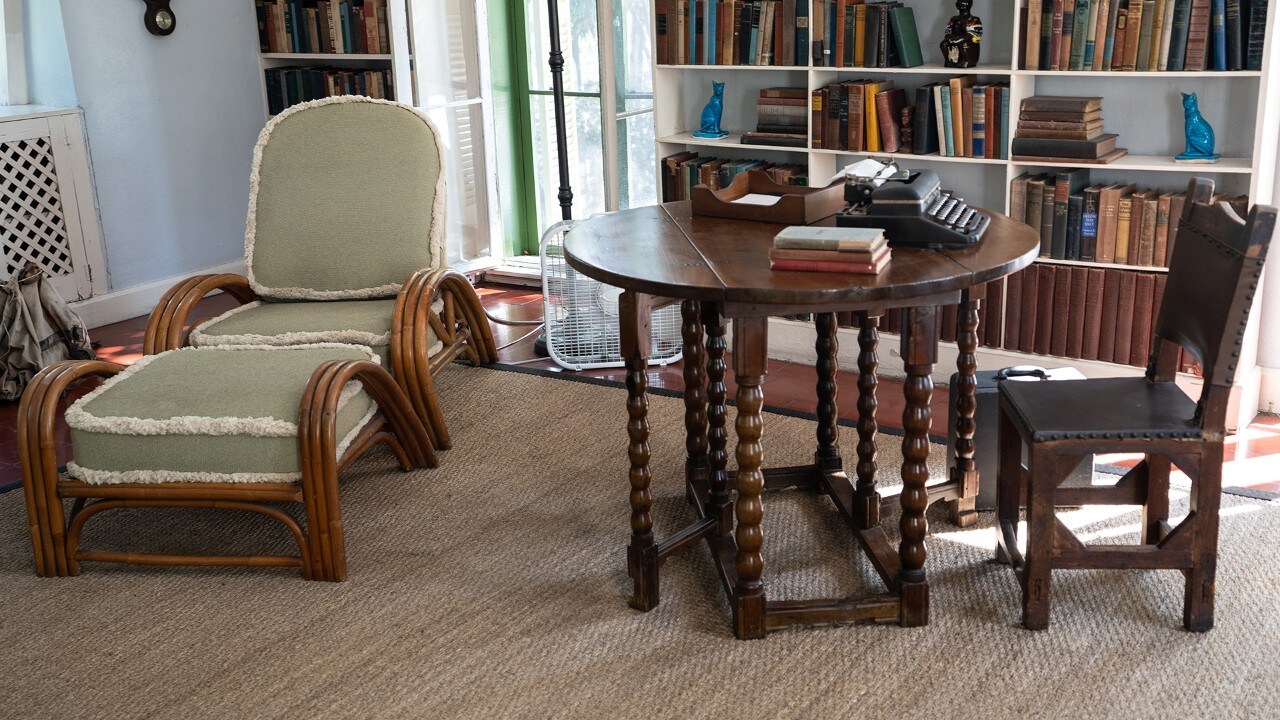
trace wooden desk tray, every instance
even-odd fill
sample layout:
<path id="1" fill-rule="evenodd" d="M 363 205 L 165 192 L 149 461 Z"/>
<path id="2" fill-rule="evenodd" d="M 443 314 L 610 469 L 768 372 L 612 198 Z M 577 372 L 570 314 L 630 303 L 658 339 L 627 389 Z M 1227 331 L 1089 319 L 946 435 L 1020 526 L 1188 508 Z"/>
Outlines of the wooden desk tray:
<path id="1" fill-rule="evenodd" d="M 823 188 L 816 188 L 776 184 L 765 171 L 750 170 L 739 174 L 730 185 L 719 190 L 712 190 L 705 185 L 697 185 L 691 190 L 692 210 L 695 215 L 711 216 L 790 225 L 808 225 L 838 213 L 845 205 L 843 183 L 838 182 Z M 741 204 L 733 202 L 748 194 L 779 195 L 778 203 L 768 206 Z"/>

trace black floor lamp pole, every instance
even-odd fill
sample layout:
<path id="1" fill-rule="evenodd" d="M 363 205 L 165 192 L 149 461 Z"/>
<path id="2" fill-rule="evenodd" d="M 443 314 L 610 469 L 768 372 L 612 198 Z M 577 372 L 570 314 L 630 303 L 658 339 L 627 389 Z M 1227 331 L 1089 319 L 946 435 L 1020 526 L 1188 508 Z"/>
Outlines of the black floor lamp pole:
<path id="1" fill-rule="evenodd" d="M 549 64 L 552 77 L 552 85 L 554 104 L 559 172 L 559 186 L 558 199 L 561 207 L 563 220 L 571 220 L 573 195 L 570 187 L 567 145 L 565 102 L 563 75 L 564 60 L 559 37 L 558 0 L 548 0 L 549 36 L 550 43 Z"/>

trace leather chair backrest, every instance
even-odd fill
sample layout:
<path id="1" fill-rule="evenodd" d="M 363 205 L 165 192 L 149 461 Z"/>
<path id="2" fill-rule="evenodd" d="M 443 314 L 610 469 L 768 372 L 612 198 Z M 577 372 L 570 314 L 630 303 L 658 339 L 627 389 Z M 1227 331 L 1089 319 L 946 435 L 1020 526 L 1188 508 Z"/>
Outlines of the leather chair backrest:
<path id="1" fill-rule="evenodd" d="M 444 219 L 444 153 L 437 130 L 425 115 L 404 104 L 355 96 L 339 96 L 292 106 L 271 120 L 262 133 L 255 149 L 246 237 L 246 260 L 251 287 L 266 300 L 332 300 L 394 297 L 414 271 L 443 265 Z"/>
<path id="2" fill-rule="evenodd" d="M 1214 186 L 1210 180 L 1196 178 L 1191 181 L 1171 258 L 1160 314 L 1155 327 L 1156 342 L 1152 345 L 1158 351 L 1162 339 L 1176 343 L 1202 364 L 1205 385 L 1203 399 L 1214 387 L 1230 388 L 1239 362 L 1247 323 L 1275 225 L 1276 208 L 1256 205 L 1244 221 L 1226 202 L 1210 203 Z M 1221 419 L 1201 417 L 1202 425 L 1221 425 Z M 1225 403 L 1219 403 L 1225 416 Z"/>

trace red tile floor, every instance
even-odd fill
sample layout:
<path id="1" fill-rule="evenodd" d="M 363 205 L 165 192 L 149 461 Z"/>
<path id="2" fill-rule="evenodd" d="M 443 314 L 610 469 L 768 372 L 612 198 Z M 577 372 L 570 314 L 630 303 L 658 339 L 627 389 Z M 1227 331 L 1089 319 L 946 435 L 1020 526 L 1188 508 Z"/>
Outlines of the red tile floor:
<path id="1" fill-rule="evenodd" d="M 1223 480 L 1227 486 L 1280 494 L 1280 416 L 1262 415 L 1243 431 L 1228 438 Z M 812 366 L 772 360 L 765 386 L 766 403 L 773 408 L 812 413 L 816 372 Z M 97 351 L 102 359 L 128 364 L 140 357 L 147 318 L 143 316 L 93 330 L 90 336 L 101 345 Z M 478 291 L 486 307 L 497 317 L 520 320 L 541 319 L 541 292 L 531 289 L 483 284 Z M 16 432 L 17 403 L 0 403 L 0 492 L 14 488 L 20 480 Z M 882 379 L 878 395 L 879 405 L 878 420 L 884 428 L 899 428 L 902 408 L 901 384 L 890 379 Z M 538 358 L 533 349 L 536 332 L 500 351 L 500 360 L 542 370 L 561 371 L 551 360 Z M 650 387 L 680 390 L 683 385 L 680 364 L 651 368 L 649 375 Z M 945 389 L 937 389 L 933 397 L 934 433 L 944 434 L 947 397 Z M 203 300 L 197 311 L 197 317 L 208 317 L 231 307 L 235 302 L 224 295 Z M 494 326 L 498 346 L 507 345 L 532 330 L 529 326 Z M 837 402 L 842 419 L 855 417 L 855 394 L 846 390 Z M 619 368 L 585 371 L 580 374 L 622 382 L 624 370 Z M 65 426 L 59 431 L 59 462 L 66 462 L 70 448 Z M 841 371 L 840 388 L 853 388 L 856 373 Z M 1106 456 L 1099 461 L 1121 465 L 1132 461 L 1124 457 Z M 728 379 L 730 398 L 734 390 L 731 375 Z M 76 395 L 86 393 L 89 387 L 81 387 Z"/>

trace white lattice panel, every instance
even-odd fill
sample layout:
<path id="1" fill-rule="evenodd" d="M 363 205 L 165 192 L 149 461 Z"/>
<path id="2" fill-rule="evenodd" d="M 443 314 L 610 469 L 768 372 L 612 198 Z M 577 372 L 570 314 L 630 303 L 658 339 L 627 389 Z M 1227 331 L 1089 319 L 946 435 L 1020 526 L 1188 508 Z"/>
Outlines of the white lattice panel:
<path id="1" fill-rule="evenodd" d="M 0 260 L 5 279 L 28 262 L 35 262 L 51 279 L 52 286 L 68 301 L 85 299 L 106 291 L 106 277 L 80 112 L 73 108 L 37 108 L 29 110 L 0 107 Z"/>
<path id="2" fill-rule="evenodd" d="M 69 275 L 74 272 L 72 257 L 50 137 L 35 137 L 0 143 L 0 245 L 3 249 L 6 278 L 28 262 L 34 262 L 50 276 Z"/>

